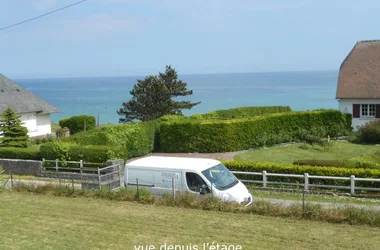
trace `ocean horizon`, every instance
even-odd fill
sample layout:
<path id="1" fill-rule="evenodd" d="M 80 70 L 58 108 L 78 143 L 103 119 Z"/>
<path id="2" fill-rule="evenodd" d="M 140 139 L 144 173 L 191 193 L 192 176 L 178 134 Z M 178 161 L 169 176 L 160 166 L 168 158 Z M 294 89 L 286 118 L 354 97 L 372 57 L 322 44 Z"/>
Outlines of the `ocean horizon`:
<path id="1" fill-rule="evenodd" d="M 184 115 L 200 114 L 216 110 L 234 108 L 246 106 L 290 106 L 294 111 L 310 110 L 322 108 L 329 108 L 338 109 L 338 103 L 335 98 L 338 76 L 338 71 L 333 70 L 325 71 L 273 72 L 239 73 L 191 74 L 179 75 L 179 79 L 186 81 L 188 89 L 193 90 L 193 95 L 185 97 L 180 99 L 201 103 L 190 110 L 184 110 Z M 60 119 L 77 115 L 92 115 L 99 118 L 101 124 L 118 123 L 119 117 L 115 111 L 122 107 L 122 102 L 127 101 L 132 97 L 129 93 L 139 78 L 144 80 L 145 76 L 116 76 L 112 77 L 86 77 L 21 79 L 11 78 L 17 83 L 58 108 L 62 112 L 51 114 L 51 120 L 57 123 Z"/>

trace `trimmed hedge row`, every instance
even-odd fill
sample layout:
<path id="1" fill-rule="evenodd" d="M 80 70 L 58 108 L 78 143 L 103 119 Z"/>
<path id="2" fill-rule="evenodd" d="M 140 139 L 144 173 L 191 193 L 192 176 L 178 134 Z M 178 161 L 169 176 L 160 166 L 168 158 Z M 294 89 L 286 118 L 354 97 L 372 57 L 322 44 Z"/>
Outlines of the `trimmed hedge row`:
<path id="1" fill-rule="evenodd" d="M 185 119 L 180 119 L 171 121 L 163 122 L 160 127 L 160 150 L 164 152 L 221 152 L 236 151 L 263 146 L 268 146 L 280 143 L 301 140 L 308 135 L 321 136 L 338 136 L 346 133 L 346 122 L 345 118 L 341 112 L 336 110 L 328 110 L 324 111 L 312 111 L 275 114 L 244 119 L 240 119 L 227 121 L 209 121 Z"/>
<path id="2" fill-rule="evenodd" d="M 4 147 L 0 147 L 0 158 L 9 159 L 18 159 L 37 160 L 41 160 L 40 150 L 37 148 L 24 148 Z"/>
<path id="3" fill-rule="evenodd" d="M 152 152 L 156 146 L 158 148 L 158 137 L 159 121 L 150 121 L 152 122 L 118 125 L 120 126 L 104 127 L 91 131 L 79 133 L 73 136 L 63 139 L 64 142 L 73 142 L 82 145 L 108 145 L 112 150 L 112 151 L 125 156 L 124 152 L 128 152 L 127 158 L 130 158 L 142 156 Z"/>
<path id="4" fill-rule="evenodd" d="M 95 128 L 96 126 L 96 120 L 94 116 L 82 115 L 79 116 L 73 116 L 69 118 L 65 118 L 60 120 L 59 123 L 60 127 L 62 128 L 66 127 L 69 128 L 71 134 L 74 134 L 84 130 L 85 126 L 87 131 Z"/>
<path id="5" fill-rule="evenodd" d="M 283 164 L 273 163 L 251 162 L 227 161 L 221 161 L 229 170 L 234 171 L 259 172 L 266 171 L 270 173 L 296 174 L 301 175 L 307 173 L 310 175 L 325 176 L 348 177 L 352 175 L 356 177 L 369 178 L 380 178 L 380 170 L 375 169 L 353 168 L 330 167 L 301 165 Z M 351 181 L 329 180 L 319 180 L 313 179 L 308 182 L 312 184 L 343 185 L 348 186 Z M 270 181 L 296 182 L 297 181 L 303 183 L 302 179 L 282 177 L 268 177 Z M 380 183 L 376 182 L 355 182 L 355 186 L 369 187 L 380 187 Z M 236 177 L 247 180 L 262 180 L 262 176 L 254 176 L 250 175 L 236 174 Z"/>
<path id="6" fill-rule="evenodd" d="M 41 145 L 40 151 L 41 157 L 47 159 L 51 160 L 58 159 L 61 161 L 76 161 L 83 160 L 84 162 L 97 163 L 104 163 L 109 160 L 119 158 L 126 159 L 127 155 L 127 152 L 118 152 L 114 151 L 111 147 L 105 145 L 87 146 L 79 145 L 75 143 L 69 142 L 53 142 Z"/>
<path id="7" fill-rule="evenodd" d="M 202 119 L 215 120 L 226 120 L 246 118 L 250 117 L 276 113 L 290 112 L 292 111 L 290 107 L 288 106 L 255 106 L 251 107 L 241 107 L 232 109 L 224 110 L 218 110 L 207 113 L 206 114 L 194 115 L 191 117 L 201 117 Z"/>

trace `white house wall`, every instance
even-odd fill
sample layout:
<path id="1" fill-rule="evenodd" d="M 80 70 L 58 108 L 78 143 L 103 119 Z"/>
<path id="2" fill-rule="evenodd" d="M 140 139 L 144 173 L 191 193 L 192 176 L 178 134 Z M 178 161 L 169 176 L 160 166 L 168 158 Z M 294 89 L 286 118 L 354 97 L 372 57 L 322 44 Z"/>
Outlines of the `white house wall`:
<path id="1" fill-rule="evenodd" d="M 343 113 L 348 113 L 353 114 L 353 104 L 380 104 L 380 99 L 342 99 L 340 100 L 339 101 L 339 110 Z M 357 127 L 357 126 L 361 126 L 369 122 L 376 120 L 376 118 L 353 118 L 352 121 L 352 126 L 356 131 Z"/>
<path id="2" fill-rule="evenodd" d="M 28 130 L 28 135 L 31 137 L 37 136 L 46 135 L 51 133 L 51 125 L 50 114 L 46 114 L 26 113 L 22 113 L 20 119 L 23 123 L 24 122 L 23 126 L 25 126 Z"/>

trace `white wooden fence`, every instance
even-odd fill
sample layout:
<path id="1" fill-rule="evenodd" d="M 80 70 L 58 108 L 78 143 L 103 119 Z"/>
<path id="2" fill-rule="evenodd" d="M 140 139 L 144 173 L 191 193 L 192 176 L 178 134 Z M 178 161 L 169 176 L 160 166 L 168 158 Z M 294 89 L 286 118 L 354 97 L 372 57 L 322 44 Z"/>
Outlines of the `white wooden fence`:
<path id="1" fill-rule="evenodd" d="M 62 166 L 64 161 L 54 160 L 50 160 L 42 159 L 42 169 L 41 173 L 43 176 L 60 179 L 58 180 L 64 179 L 71 179 L 72 181 L 75 179 L 80 179 L 82 189 L 93 189 L 94 188 L 101 189 L 105 187 L 112 189 L 120 189 L 122 181 L 120 170 L 121 168 L 120 164 L 114 164 L 107 166 L 99 168 L 100 167 L 84 167 L 84 163 L 83 160 L 77 161 L 66 161 L 65 164 L 72 164 L 77 165 L 77 167 L 71 166 L 73 167 Z M 45 166 L 45 163 L 55 163 L 54 166 Z M 91 163 L 91 165 L 100 165 L 95 163 Z"/>
<path id="2" fill-rule="evenodd" d="M 266 188 L 268 184 L 283 185 L 296 186 L 300 186 L 304 188 L 304 190 L 309 190 L 309 187 L 329 188 L 336 189 L 348 189 L 353 196 L 356 190 L 380 191 L 380 188 L 368 187 L 356 187 L 355 183 L 359 181 L 368 182 L 380 182 L 380 179 L 364 178 L 359 178 L 352 175 L 349 177 L 322 176 L 310 175 L 307 173 L 303 174 L 305 175 L 287 174 L 273 173 L 269 173 L 265 171 L 259 172 L 230 171 L 235 174 L 240 174 L 258 176 L 262 176 L 262 180 L 246 180 L 238 178 L 244 183 L 256 183 L 261 184 Z M 346 186 L 331 185 L 311 184 L 308 182 L 312 179 L 327 180 L 341 180 L 350 181 L 350 185 Z M 300 182 L 296 183 L 290 182 L 268 181 L 268 177 L 286 177 L 290 178 L 301 179 L 303 183 Z"/>

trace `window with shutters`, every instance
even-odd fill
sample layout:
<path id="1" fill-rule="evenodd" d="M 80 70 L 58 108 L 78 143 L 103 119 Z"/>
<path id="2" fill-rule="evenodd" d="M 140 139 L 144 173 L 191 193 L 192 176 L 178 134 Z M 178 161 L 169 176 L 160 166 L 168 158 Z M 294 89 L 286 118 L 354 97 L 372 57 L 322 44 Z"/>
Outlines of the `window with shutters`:
<path id="1" fill-rule="evenodd" d="M 374 104 L 361 104 L 361 109 L 360 107 L 361 113 L 361 117 L 375 117 L 376 113 L 376 105 Z"/>

